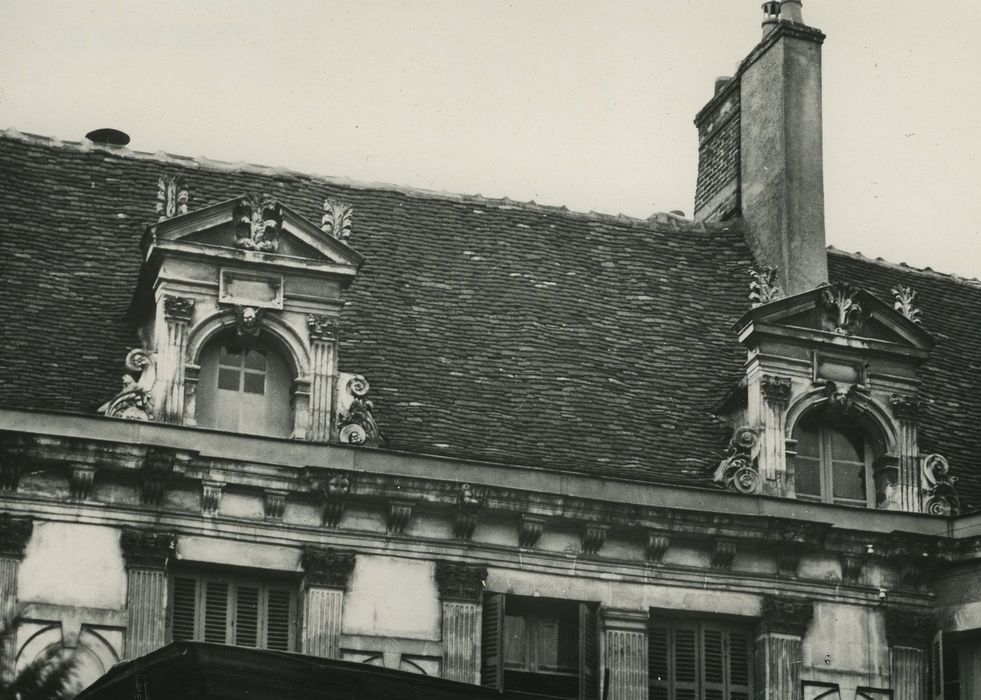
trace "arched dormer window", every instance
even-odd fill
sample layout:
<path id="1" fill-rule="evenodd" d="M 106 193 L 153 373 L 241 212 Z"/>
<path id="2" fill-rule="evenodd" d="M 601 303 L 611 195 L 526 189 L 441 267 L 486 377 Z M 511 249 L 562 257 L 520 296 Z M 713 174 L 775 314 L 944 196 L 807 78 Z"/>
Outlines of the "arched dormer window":
<path id="1" fill-rule="evenodd" d="M 293 415 L 290 404 L 291 374 L 288 364 L 274 346 L 261 338 L 247 339 L 224 333 L 202 350 L 197 395 L 197 423 L 201 426 L 248 434 L 288 438 L 292 431 Z"/>
<path id="2" fill-rule="evenodd" d="M 867 421 L 849 414 L 841 415 L 825 406 L 808 412 L 798 422 L 793 431 L 796 447 L 794 478 L 795 491 L 798 499 L 860 507 L 876 507 L 877 497 L 873 468 L 883 452 L 881 441 Z"/>

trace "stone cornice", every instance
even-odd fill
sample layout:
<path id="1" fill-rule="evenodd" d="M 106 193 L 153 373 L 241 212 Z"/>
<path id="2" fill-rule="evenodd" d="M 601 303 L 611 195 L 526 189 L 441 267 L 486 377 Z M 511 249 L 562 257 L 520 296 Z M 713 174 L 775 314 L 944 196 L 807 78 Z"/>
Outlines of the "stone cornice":
<path id="1" fill-rule="evenodd" d="M 483 566 L 466 564 L 441 560 L 437 560 L 435 571 L 435 577 L 441 600 L 447 601 L 479 602 L 484 589 L 487 576 L 487 568 Z"/>
<path id="2" fill-rule="evenodd" d="M 138 568 L 165 569 L 171 554 L 175 550 L 176 538 L 173 533 L 150 530 L 132 529 L 126 529 L 122 532 L 120 543 L 127 568 Z"/>
<path id="3" fill-rule="evenodd" d="M 765 596 L 762 601 L 760 631 L 764 634 L 784 634 L 803 637 L 813 616 L 813 602 L 809 600 L 777 596 Z"/>
<path id="4" fill-rule="evenodd" d="M 301 558 L 301 565 L 306 575 L 306 585 L 311 586 L 346 589 L 355 565 L 355 556 L 353 552 L 337 550 L 329 547 L 325 548 L 309 546 L 304 548 Z"/>

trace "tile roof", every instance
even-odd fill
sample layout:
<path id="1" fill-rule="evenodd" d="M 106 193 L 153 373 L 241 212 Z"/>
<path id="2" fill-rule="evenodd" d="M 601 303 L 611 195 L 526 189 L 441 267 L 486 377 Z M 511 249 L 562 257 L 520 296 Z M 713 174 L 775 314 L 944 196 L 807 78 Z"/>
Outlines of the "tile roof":
<path id="1" fill-rule="evenodd" d="M 126 350 L 139 342 L 125 316 L 140 268 L 139 240 L 146 225 L 154 222 L 157 179 L 163 173 L 183 172 L 191 192 L 191 210 L 246 192 L 269 193 L 318 222 L 325 196 L 339 197 L 355 205 L 352 246 L 368 259 L 348 293 L 342 319 L 341 370 L 363 373 L 371 383 L 376 416 L 390 449 L 690 485 L 707 485 L 730 429 L 711 410 L 740 376 L 745 355 L 729 328 L 746 309 L 751 258 L 739 223 L 711 226 L 570 212 L 562 208 L 354 183 L 275 169 L 110 150 L 10 134 L 0 138 L 0 292 L 4 301 L 0 315 L 0 403 L 8 407 L 92 412 L 117 389 Z M 925 326 L 941 341 L 924 374 L 932 404 L 924 431 L 925 449 L 943 452 L 957 471 L 969 468 L 968 455 L 979 452 L 981 433 L 967 422 L 981 407 L 965 378 L 977 375 L 980 337 L 981 286 L 831 252 L 832 278 L 853 280 L 889 300 L 891 286 L 900 281 L 921 292 Z M 972 503 L 981 503 L 981 486 L 961 479 Z"/>

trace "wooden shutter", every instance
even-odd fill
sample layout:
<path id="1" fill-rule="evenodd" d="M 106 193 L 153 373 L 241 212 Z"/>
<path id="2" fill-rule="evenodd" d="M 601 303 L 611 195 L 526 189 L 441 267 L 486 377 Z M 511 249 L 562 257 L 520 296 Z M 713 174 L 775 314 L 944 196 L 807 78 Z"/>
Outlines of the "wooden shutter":
<path id="1" fill-rule="evenodd" d="M 174 577 L 171 623 L 172 637 L 173 641 L 193 641 L 196 636 L 196 616 L 198 605 L 198 582 L 196 578 L 190 577 Z"/>
<path id="2" fill-rule="evenodd" d="M 930 666 L 929 670 L 930 680 L 929 697 L 932 700 L 944 700 L 943 648 L 942 632 L 938 631 L 933 637 L 930 648 Z"/>
<path id="3" fill-rule="evenodd" d="M 229 584 L 223 581 L 214 579 L 206 579 L 202 582 L 204 587 L 203 622 L 203 641 L 225 644 L 229 642 L 230 635 L 229 622 Z"/>
<path id="4" fill-rule="evenodd" d="M 505 600 L 503 594 L 490 593 L 484 596 L 482 615 L 481 661 L 481 685 L 503 690 L 503 621 L 505 610 Z"/>
<path id="5" fill-rule="evenodd" d="M 579 603 L 579 695 L 581 700 L 595 700 L 599 697 L 598 678 L 599 643 L 598 636 L 597 611 L 595 607 L 587 603 Z"/>
<path id="6" fill-rule="evenodd" d="M 749 700 L 752 695 L 752 657 L 753 639 L 747 631 L 737 629 L 728 631 L 728 681 L 729 695 L 728 700 Z"/>
<path id="7" fill-rule="evenodd" d="M 260 614 L 259 610 L 260 590 L 256 585 L 240 585 L 236 586 L 235 604 L 234 641 L 235 646 L 254 647 L 259 646 L 259 626 Z"/>
<path id="8" fill-rule="evenodd" d="M 671 633 L 670 626 L 666 624 L 652 624 L 649 630 L 648 659 L 649 673 L 649 694 L 650 700 L 670 700 L 671 674 L 671 664 L 670 643 Z"/>
<path id="9" fill-rule="evenodd" d="M 725 658 L 726 634 L 724 628 L 707 625 L 703 625 L 700 630 L 701 644 L 701 655 L 702 699 L 707 700 L 725 700 L 727 663 Z"/>
<path id="10" fill-rule="evenodd" d="M 699 637 L 697 623 L 686 624 L 677 622 L 672 625 L 672 637 L 671 641 L 674 696 L 671 700 L 698 700 L 699 670 Z"/>
<path id="11" fill-rule="evenodd" d="M 287 651 L 292 649 L 292 635 L 294 612 L 294 598 L 290 591 L 281 589 L 268 589 L 265 624 L 266 632 L 265 648 L 272 650 Z"/>

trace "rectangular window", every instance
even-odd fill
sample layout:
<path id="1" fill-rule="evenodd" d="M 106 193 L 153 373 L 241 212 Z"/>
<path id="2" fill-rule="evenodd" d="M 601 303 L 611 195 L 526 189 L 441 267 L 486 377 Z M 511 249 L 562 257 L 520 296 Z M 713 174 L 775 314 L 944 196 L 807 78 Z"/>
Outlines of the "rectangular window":
<path id="1" fill-rule="evenodd" d="M 505 690 L 534 693 L 571 700 L 591 700 L 597 697 L 597 653 L 598 645 L 595 606 L 585 603 L 489 593 L 484 600 L 481 684 Z"/>
<path id="2" fill-rule="evenodd" d="M 172 640 L 201 641 L 290 652 L 295 649 L 296 623 L 296 586 L 287 581 L 218 573 L 176 573 L 171 578 L 171 596 L 170 627 Z"/>
<path id="3" fill-rule="evenodd" d="M 694 619 L 664 619 L 655 615 L 650 627 L 649 646 L 649 700 L 749 700 L 753 696 L 752 675 L 753 634 L 750 628 Z"/>

